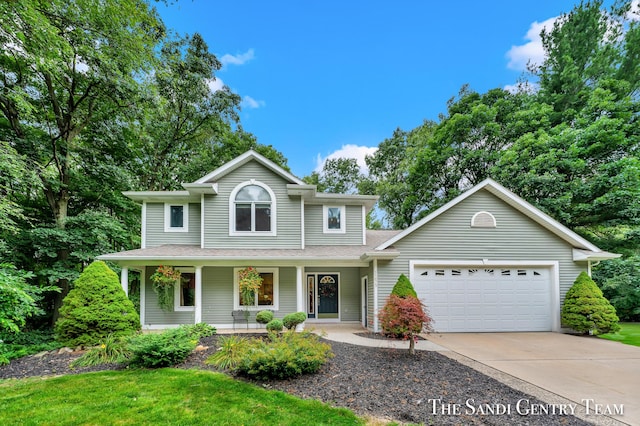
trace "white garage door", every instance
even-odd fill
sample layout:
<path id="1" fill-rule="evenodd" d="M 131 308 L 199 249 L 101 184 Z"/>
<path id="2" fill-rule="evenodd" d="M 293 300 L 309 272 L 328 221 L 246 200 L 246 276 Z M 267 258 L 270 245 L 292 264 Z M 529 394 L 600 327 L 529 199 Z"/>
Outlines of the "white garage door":
<path id="1" fill-rule="evenodd" d="M 425 302 L 434 321 L 433 329 L 440 332 L 484 332 L 507 331 L 551 331 L 551 276 L 549 268 L 539 267 L 452 267 L 448 266 L 426 267 L 415 265 L 413 283 L 419 298 Z"/>

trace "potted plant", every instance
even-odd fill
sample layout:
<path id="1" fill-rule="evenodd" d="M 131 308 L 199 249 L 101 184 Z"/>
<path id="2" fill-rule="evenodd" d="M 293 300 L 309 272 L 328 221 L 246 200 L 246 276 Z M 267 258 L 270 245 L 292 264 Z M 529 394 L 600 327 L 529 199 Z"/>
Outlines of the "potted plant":
<path id="1" fill-rule="evenodd" d="M 245 316 L 248 320 L 249 312 L 249 307 L 254 305 L 256 291 L 261 287 L 263 280 L 255 267 L 249 266 L 239 271 L 239 289 L 242 302 L 245 309 Z"/>
<path id="2" fill-rule="evenodd" d="M 181 277 L 180 271 L 175 269 L 171 266 L 166 266 L 160 265 L 152 275 L 150 278 L 153 283 L 153 287 L 154 291 L 157 295 L 159 307 L 166 311 L 171 311 L 173 308 L 173 302 L 174 286 Z"/>

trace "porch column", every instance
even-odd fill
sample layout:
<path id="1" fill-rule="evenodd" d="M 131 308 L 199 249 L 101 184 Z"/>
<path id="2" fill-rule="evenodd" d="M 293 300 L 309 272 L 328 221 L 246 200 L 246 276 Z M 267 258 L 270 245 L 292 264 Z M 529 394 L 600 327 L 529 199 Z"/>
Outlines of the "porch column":
<path id="1" fill-rule="evenodd" d="M 123 290 L 128 297 L 128 267 L 122 267 L 121 272 L 121 285 Z"/>
<path id="2" fill-rule="evenodd" d="M 378 309 L 379 311 L 378 302 L 378 259 L 373 259 L 373 303 L 374 331 L 376 334 L 379 330 Z"/>
<path id="3" fill-rule="evenodd" d="M 303 266 L 296 266 L 296 303 L 297 309 L 296 307 L 297 312 L 306 312 L 304 303 L 305 299 L 305 294 L 303 288 Z M 303 324 L 298 325 L 296 329 L 298 331 L 304 330 L 305 323 L 301 323 Z"/>
<path id="4" fill-rule="evenodd" d="M 194 309 L 195 307 L 194 314 L 194 323 L 198 323 L 202 322 L 202 266 L 195 266 L 195 296 Z"/>

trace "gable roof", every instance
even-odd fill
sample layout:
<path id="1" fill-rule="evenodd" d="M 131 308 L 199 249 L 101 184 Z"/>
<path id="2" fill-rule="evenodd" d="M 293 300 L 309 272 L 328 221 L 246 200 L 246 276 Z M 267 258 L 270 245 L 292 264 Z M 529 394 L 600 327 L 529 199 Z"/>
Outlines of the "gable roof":
<path id="1" fill-rule="evenodd" d="M 591 255 L 583 258 L 585 260 L 600 260 L 618 257 L 621 256 L 603 251 L 579 235 L 493 180 L 489 178 L 483 181 L 431 213 L 422 219 L 376 248 L 376 250 L 384 250 L 415 231 L 481 190 L 486 190 L 540 225 L 565 241 L 575 248 L 583 250 L 583 253 L 591 253 Z"/>
<path id="2" fill-rule="evenodd" d="M 219 167 L 205 176 L 195 181 L 194 184 L 202 184 L 216 181 L 225 175 L 233 171 L 247 163 L 253 160 L 261 164 L 273 172 L 291 183 L 294 183 L 300 185 L 306 185 L 304 182 L 270 160 L 258 153 L 252 150 L 250 150 Z"/>

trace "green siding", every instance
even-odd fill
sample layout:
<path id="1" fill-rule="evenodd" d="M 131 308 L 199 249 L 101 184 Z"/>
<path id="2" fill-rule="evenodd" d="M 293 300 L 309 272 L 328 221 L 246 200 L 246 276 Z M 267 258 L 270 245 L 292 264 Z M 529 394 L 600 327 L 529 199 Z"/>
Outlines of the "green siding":
<path id="1" fill-rule="evenodd" d="M 144 325 L 165 325 L 188 324 L 194 324 L 194 311 L 168 312 L 163 310 L 158 306 L 156 293 L 154 292 L 152 283 L 150 277 L 154 272 L 157 267 L 146 267 L 145 276 L 145 312 Z"/>
<path id="2" fill-rule="evenodd" d="M 202 318 L 203 322 L 214 325 L 219 324 L 233 324 L 233 319 L 231 313 L 233 309 L 233 267 L 204 267 L 203 272 L 202 295 Z"/>
<path id="3" fill-rule="evenodd" d="M 200 209 L 200 204 L 190 203 L 188 208 L 189 212 L 188 232 L 164 232 L 164 203 L 147 203 L 146 208 L 146 248 L 167 244 L 200 245 L 201 230 Z"/>
<path id="4" fill-rule="evenodd" d="M 288 197 L 287 192 L 287 181 L 255 161 L 251 161 L 220 179 L 217 196 L 205 196 L 205 248 L 301 248 L 301 206 L 300 197 Z M 253 179 L 269 186 L 276 196 L 276 236 L 229 236 L 229 198 L 232 192 L 238 185 L 251 180 Z"/>
<path id="5" fill-rule="evenodd" d="M 305 245 L 362 245 L 363 226 L 362 219 L 362 206 L 345 206 L 346 220 L 346 233 L 324 233 L 323 220 L 323 205 L 305 205 Z"/>
<path id="6" fill-rule="evenodd" d="M 586 264 L 575 263 L 572 259 L 572 247 L 562 239 L 539 225 L 485 190 L 481 190 L 450 209 L 393 245 L 402 255 L 388 263 L 379 262 L 379 303 L 383 304 L 401 272 L 408 275 L 410 269 L 409 260 L 462 260 L 479 261 L 486 259 L 493 261 L 559 261 L 560 292 L 561 304 L 566 293 L 579 273 L 586 269 Z M 471 228 L 470 224 L 472 216 L 479 211 L 487 211 L 493 214 L 497 224 L 497 228 Z"/>

